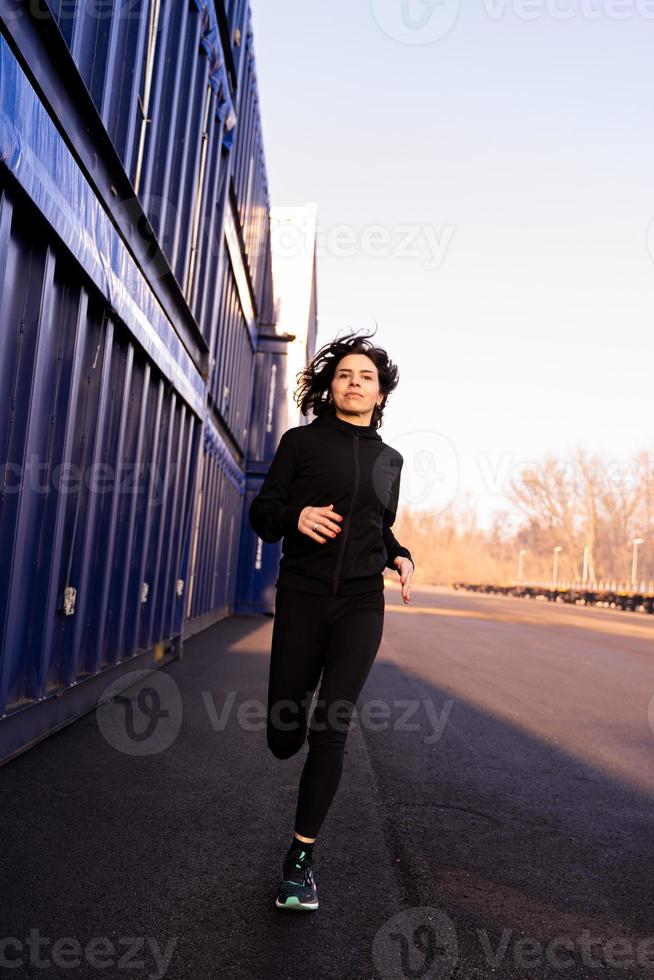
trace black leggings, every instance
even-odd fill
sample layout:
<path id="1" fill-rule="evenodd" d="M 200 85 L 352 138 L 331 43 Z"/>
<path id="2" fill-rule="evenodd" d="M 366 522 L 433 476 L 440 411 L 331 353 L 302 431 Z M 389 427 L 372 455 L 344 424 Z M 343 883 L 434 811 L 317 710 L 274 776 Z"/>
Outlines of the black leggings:
<path id="1" fill-rule="evenodd" d="M 276 594 L 269 676 L 267 726 L 268 747 L 277 758 L 284 759 L 294 756 L 307 739 L 309 750 L 300 781 L 294 830 L 303 837 L 316 837 L 337 790 L 342 773 L 345 744 L 354 706 L 374 661 L 382 638 L 385 604 L 383 590 L 351 596 L 312 595 L 278 587 Z M 323 672 L 317 703 L 310 720 L 307 737 L 307 719 L 312 697 Z"/>

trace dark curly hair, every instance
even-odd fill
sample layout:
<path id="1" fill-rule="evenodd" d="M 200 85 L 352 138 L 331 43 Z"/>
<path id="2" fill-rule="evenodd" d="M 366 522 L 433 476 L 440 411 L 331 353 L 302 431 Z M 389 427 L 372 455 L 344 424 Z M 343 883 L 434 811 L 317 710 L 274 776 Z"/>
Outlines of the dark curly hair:
<path id="1" fill-rule="evenodd" d="M 364 354 L 374 362 L 378 371 L 380 391 L 383 395 L 381 405 L 374 407 L 370 423 L 376 430 L 382 424 L 383 412 L 389 394 L 396 388 L 399 381 L 399 371 L 384 349 L 375 346 L 368 341 L 375 333 L 359 335 L 355 331 L 324 345 L 316 354 L 308 366 L 296 375 L 299 386 L 294 394 L 294 398 L 304 416 L 310 411 L 317 417 L 336 413 L 331 395 L 330 387 L 338 365 L 342 358 L 350 354 Z"/>

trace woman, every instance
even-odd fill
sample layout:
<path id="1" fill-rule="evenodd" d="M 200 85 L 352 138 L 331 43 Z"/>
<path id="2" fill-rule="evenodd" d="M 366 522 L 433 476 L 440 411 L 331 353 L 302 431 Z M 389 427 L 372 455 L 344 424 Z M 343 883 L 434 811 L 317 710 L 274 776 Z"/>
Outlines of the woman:
<path id="1" fill-rule="evenodd" d="M 275 905 L 280 908 L 318 909 L 318 901 L 312 865 L 312 848 L 341 779 L 345 743 L 354 705 L 373 664 L 382 636 L 385 604 L 383 573 L 385 566 L 399 571 L 403 602 L 410 602 L 410 582 L 414 567 L 409 550 L 401 546 L 391 531 L 397 508 L 403 458 L 377 435 L 387 398 L 398 384 L 398 370 L 383 349 L 375 347 L 364 337 L 351 334 L 322 348 L 303 372 L 296 399 L 304 416 L 311 410 L 316 418 L 309 424 L 285 431 L 260 491 L 248 507 L 252 530 L 266 543 L 284 538 L 277 582 L 268 690 L 267 742 L 276 758 L 290 758 L 308 741 L 309 750 L 300 781 L 293 838 L 283 865 L 283 878 Z M 307 735 L 307 716 L 319 680 L 320 690 Z"/>

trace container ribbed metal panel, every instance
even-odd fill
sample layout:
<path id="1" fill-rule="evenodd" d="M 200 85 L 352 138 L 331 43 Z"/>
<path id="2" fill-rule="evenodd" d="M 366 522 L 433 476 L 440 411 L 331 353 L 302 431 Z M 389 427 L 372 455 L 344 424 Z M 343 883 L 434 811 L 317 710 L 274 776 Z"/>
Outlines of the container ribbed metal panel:
<path id="1" fill-rule="evenodd" d="M 156 666 L 181 653 L 183 637 L 234 609 L 243 523 L 255 360 L 261 321 L 269 330 L 272 313 L 269 206 L 249 6 L 244 2 L 142 0 L 114 5 L 52 0 L 49 9 L 7 0 L 0 12 L 0 411 L 0 626 L 0 762 L 91 708 L 108 684 L 142 666 Z"/>
<path id="2" fill-rule="evenodd" d="M 187 613 L 187 619 L 195 622 L 192 627 L 187 627 L 187 632 L 195 631 L 198 627 L 223 615 L 233 606 L 236 598 L 236 578 L 243 511 L 244 479 L 242 470 L 235 464 L 227 445 L 209 420 L 204 431 L 204 452 L 200 470 L 201 480 L 193 544 L 192 567 Z"/>
<path id="3" fill-rule="evenodd" d="M 19 328 L 1 330 L 0 381 L 6 400 L 0 418 L 0 442 L 4 466 L 0 520 L 0 546 L 5 557 L 0 573 L 0 621 L 3 639 L 0 688 L 0 708 L 3 714 L 46 697 L 106 667 L 173 638 L 181 629 L 183 606 L 176 582 L 183 578 L 190 531 L 194 461 L 202 424 L 131 338 L 128 330 L 110 315 L 101 296 L 80 278 L 79 270 L 23 196 L 2 185 L 0 200 L 0 247 L 5 271 L 0 298 L 0 322 Z"/>

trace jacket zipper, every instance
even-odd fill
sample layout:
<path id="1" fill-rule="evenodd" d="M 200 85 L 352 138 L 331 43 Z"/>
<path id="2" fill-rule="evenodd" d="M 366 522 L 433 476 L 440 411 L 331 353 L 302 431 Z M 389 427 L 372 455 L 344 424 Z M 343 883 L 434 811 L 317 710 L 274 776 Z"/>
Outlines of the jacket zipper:
<path id="1" fill-rule="evenodd" d="M 334 575 L 333 584 L 333 593 L 337 593 L 341 565 L 354 507 L 354 502 L 358 488 L 359 480 L 359 460 L 358 453 L 359 441 L 359 436 L 354 433 L 353 440 L 355 475 L 354 491 L 353 492 L 351 510 L 349 517 L 347 526 L 343 532 L 341 544 Z"/>

